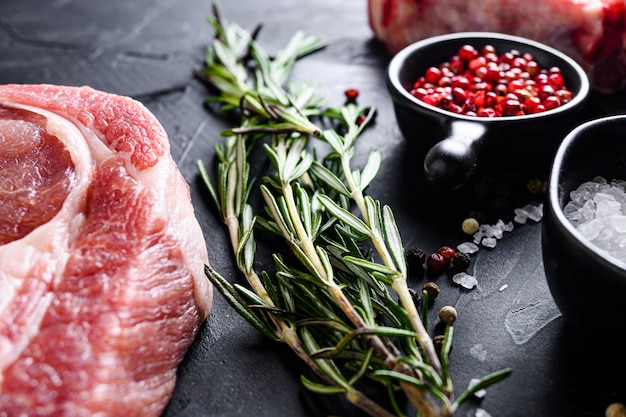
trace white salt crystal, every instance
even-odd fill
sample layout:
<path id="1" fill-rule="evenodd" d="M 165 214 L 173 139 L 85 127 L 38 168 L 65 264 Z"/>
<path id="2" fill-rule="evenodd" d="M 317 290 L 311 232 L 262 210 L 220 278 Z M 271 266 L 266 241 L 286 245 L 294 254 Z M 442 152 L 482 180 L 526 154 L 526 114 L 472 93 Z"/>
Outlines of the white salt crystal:
<path id="1" fill-rule="evenodd" d="M 587 222 L 582 223 L 578 225 L 577 230 L 587 239 L 592 241 L 598 237 L 600 233 L 604 228 L 604 224 L 600 219 L 593 218 Z"/>
<path id="2" fill-rule="evenodd" d="M 514 215 L 515 213 L 514 222 L 521 224 L 525 224 L 527 221 L 529 219 L 535 222 L 539 222 L 543 216 L 543 203 L 536 206 L 529 204 L 523 207 L 514 209 Z"/>
<path id="3" fill-rule="evenodd" d="M 502 239 L 505 232 L 511 232 L 514 228 L 513 222 L 504 223 L 503 219 L 498 219 L 495 224 L 490 225 L 488 224 L 484 224 L 480 225 L 478 231 L 473 234 L 473 243 L 477 245 L 481 244 L 486 247 L 493 248 L 497 245 L 497 240 Z M 519 209 L 525 216 L 529 215 L 522 209 Z"/>
<path id="4" fill-rule="evenodd" d="M 626 201 L 625 182 L 621 180 L 613 180 L 608 182 L 602 178 L 598 178 L 593 181 L 583 183 L 569 194 L 571 199 L 564 207 L 564 214 L 584 237 L 599 248 L 614 257 L 626 262 Z"/>
<path id="5" fill-rule="evenodd" d="M 477 408 L 475 413 L 475 417 L 491 417 L 491 416 L 486 410 L 479 408 Z"/>
<path id="6" fill-rule="evenodd" d="M 500 218 L 492 228 L 493 232 L 493 236 L 497 239 L 501 239 L 503 237 L 503 233 L 505 226 L 504 222 L 503 222 Z"/>
<path id="7" fill-rule="evenodd" d="M 614 215 L 608 217 L 604 220 L 604 224 L 609 228 L 614 230 L 619 233 L 626 233 L 626 215 Z"/>
<path id="8" fill-rule="evenodd" d="M 538 204 L 540 205 L 534 206 L 530 205 L 526 207 L 525 208 L 528 214 L 528 218 L 533 221 L 538 222 L 542 219 L 543 215 L 543 204 Z"/>
<path id="9" fill-rule="evenodd" d="M 459 272 L 452 277 L 452 281 L 457 284 L 467 289 L 473 289 L 477 284 L 477 279 L 473 276 L 464 272 Z"/>
<path id="10" fill-rule="evenodd" d="M 621 211 L 622 204 L 615 200 L 615 196 L 609 193 L 599 192 L 592 198 L 596 205 L 596 216 L 600 218 L 608 217 L 609 216 L 619 214 Z"/>
<path id="11" fill-rule="evenodd" d="M 596 207 L 595 203 L 592 199 L 588 199 L 583 205 L 581 209 L 582 211 L 582 217 L 583 221 L 586 221 L 594 219 L 595 217 L 596 212 L 595 207 Z"/>
<path id="12" fill-rule="evenodd" d="M 497 244 L 497 239 L 492 237 L 486 237 L 482 239 L 481 244 L 484 246 L 488 248 L 495 248 Z"/>
<path id="13" fill-rule="evenodd" d="M 504 291 L 507 287 L 508 289 L 508 284 L 503 284 L 505 285 L 502 285 L 499 289 L 500 292 Z"/>
<path id="14" fill-rule="evenodd" d="M 477 233 L 481 233 L 483 236 L 488 237 L 493 237 L 495 232 L 494 229 L 493 225 L 483 224 L 479 226 L 479 229 Z"/>
<path id="15" fill-rule="evenodd" d="M 465 253 L 469 255 L 473 254 L 479 251 L 479 247 L 475 244 L 471 242 L 466 242 L 462 243 L 457 246 L 457 250 L 460 252 Z"/>
<path id="16" fill-rule="evenodd" d="M 525 224 L 528 218 L 528 214 L 524 209 L 520 208 L 516 208 L 515 210 L 514 208 L 514 215 L 515 213 L 514 220 L 515 222 L 521 224 Z"/>
<path id="17" fill-rule="evenodd" d="M 571 200 L 564 208 L 564 213 L 567 218 L 575 225 L 584 219 L 583 218 L 582 213 L 582 209 Z"/>

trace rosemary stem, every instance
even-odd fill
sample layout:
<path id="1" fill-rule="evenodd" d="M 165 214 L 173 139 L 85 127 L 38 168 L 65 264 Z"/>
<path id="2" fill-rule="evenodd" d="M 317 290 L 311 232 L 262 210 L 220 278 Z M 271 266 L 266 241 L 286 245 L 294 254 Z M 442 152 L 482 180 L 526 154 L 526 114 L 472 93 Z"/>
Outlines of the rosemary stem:
<path id="1" fill-rule="evenodd" d="M 411 402 L 419 411 L 419 417 L 451 417 L 452 413 L 449 407 L 441 407 L 433 403 L 431 399 L 425 391 L 415 386 L 402 381 L 400 384 Z"/>
<path id="2" fill-rule="evenodd" d="M 240 224 L 237 216 L 233 214 L 228 214 L 224 219 L 224 223 L 229 233 L 229 237 L 234 254 L 237 253 L 240 240 Z"/>
<path id="3" fill-rule="evenodd" d="M 396 417 L 384 409 L 367 397 L 360 392 L 356 390 L 351 390 L 346 394 L 346 398 L 361 409 L 367 412 L 372 416 L 377 417 Z"/>
<path id="4" fill-rule="evenodd" d="M 439 375 L 442 375 L 442 368 L 434 347 L 432 340 L 424 326 L 408 289 L 406 278 L 403 274 L 398 273 L 393 278 L 393 282 L 392 287 L 398 295 L 401 303 L 406 310 L 413 327 L 417 334 L 418 342 L 423 349 L 430 363 Z M 366 224 L 371 224 L 372 219 L 369 219 L 369 215 L 364 203 L 364 199 L 362 191 L 356 184 L 351 174 L 350 159 L 344 154 L 341 158 L 344 174 L 353 199 L 356 203 Z M 379 254 L 383 263 L 392 269 L 396 269 L 395 265 L 384 241 L 378 233 L 373 233 L 370 235 L 373 244 Z"/>
<path id="5" fill-rule="evenodd" d="M 354 201 L 358 208 L 366 224 L 370 224 L 369 214 L 365 205 L 364 197 L 361 189 L 357 186 L 355 181 L 351 173 L 350 158 L 345 153 L 341 155 L 341 161 L 342 169 L 345 175 L 346 181 L 348 184 L 348 188 L 351 192 L 351 197 Z"/>
<path id="6" fill-rule="evenodd" d="M 238 135 L 236 143 L 236 153 L 237 181 L 237 185 L 235 193 L 235 201 L 236 209 L 238 213 L 241 211 L 244 198 L 243 196 L 246 187 L 244 173 L 244 166 L 246 165 L 245 144 L 243 135 Z"/>
<path id="7" fill-rule="evenodd" d="M 329 293 L 356 327 L 366 329 L 369 327 L 363 319 L 353 307 L 339 286 L 332 282 L 330 286 L 328 287 Z M 375 349 L 389 369 L 395 369 L 397 364 L 397 359 L 389 350 L 380 338 L 376 335 L 366 334 L 366 338 L 371 346 Z"/>
<path id="8" fill-rule="evenodd" d="M 300 217 L 293 193 L 293 188 L 289 182 L 283 182 L 282 187 L 287 207 L 292 220 L 292 223 L 296 233 L 296 240 L 292 243 L 299 246 L 313 265 L 315 275 L 323 281 L 325 285 L 330 285 L 332 282 L 332 277 L 328 276 L 316 251 L 311 238 L 306 231 Z"/>
<path id="9" fill-rule="evenodd" d="M 439 359 L 436 353 L 432 339 L 424 326 L 408 288 L 406 281 L 406 277 L 402 276 L 396 276 L 393 281 L 392 287 L 398 295 L 401 304 L 406 310 L 413 327 L 417 334 L 418 343 L 419 343 L 428 359 L 430 364 L 440 376 L 443 376 L 443 370 Z"/>
<path id="10" fill-rule="evenodd" d="M 328 276 L 327 272 L 316 250 L 311 237 L 307 233 L 302 223 L 295 201 L 293 194 L 293 189 L 287 181 L 282 183 L 283 193 L 297 236 L 297 241 L 295 242 L 308 257 L 315 270 L 313 271 L 318 277 L 327 287 L 329 293 L 348 317 L 351 322 L 358 328 L 368 328 L 367 324 L 348 300 L 342 290 L 334 281 L 332 276 Z M 370 344 L 377 352 L 390 369 L 394 369 L 397 361 L 397 359 L 388 349 L 380 338 L 374 335 L 367 335 L 366 337 Z"/>

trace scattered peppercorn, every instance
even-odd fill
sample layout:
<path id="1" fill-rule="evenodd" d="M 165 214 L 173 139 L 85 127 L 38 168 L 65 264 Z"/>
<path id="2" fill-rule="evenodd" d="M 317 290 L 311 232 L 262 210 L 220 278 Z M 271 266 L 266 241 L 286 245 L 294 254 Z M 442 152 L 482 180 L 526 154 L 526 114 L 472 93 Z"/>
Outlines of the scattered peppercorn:
<path id="1" fill-rule="evenodd" d="M 541 194 L 539 193 L 545 192 L 545 183 L 539 179 L 535 178 L 528 181 L 527 185 L 528 191 L 532 194 Z"/>
<path id="2" fill-rule="evenodd" d="M 430 301 L 432 301 L 436 299 L 440 291 L 440 290 L 437 284 L 431 281 L 430 281 L 423 283 L 423 287 L 422 291 L 427 293 L 429 302 Z"/>
<path id="3" fill-rule="evenodd" d="M 349 88 L 344 91 L 344 94 L 348 103 L 355 103 L 359 94 L 358 90 L 353 88 Z"/>
<path id="4" fill-rule="evenodd" d="M 435 252 L 428 257 L 426 261 L 427 270 L 433 274 L 437 274 L 443 271 L 447 265 L 445 258 L 439 253 Z"/>
<path id="5" fill-rule="evenodd" d="M 471 261 L 470 255 L 466 253 L 462 252 L 456 252 L 456 253 L 452 261 L 452 267 L 457 271 L 462 272 L 467 271 L 470 265 Z"/>
<path id="6" fill-rule="evenodd" d="M 426 255 L 424 251 L 417 247 L 412 247 L 406 250 L 405 255 L 409 268 L 416 268 L 421 266 L 425 263 L 426 259 Z"/>
<path id="7" fill-rule="evenodd" d="M 373 110 L 373 109 L 369 107 L 365 107 L 362 111 L 357 117 L 355 121 L 355 123 L 359 126 L 360 126 L 368 120 L 368 116 L 371 124 L 375 121 L 377 114 L 377 112 Z"/>
<path id="8" fill-rule="evenodd" d="M 438 253 L 442 255 L 446 263 L 450 263 L 452 260 L 456 252 L 456 250 L 448 246 L 441 246 L 437 251 Z"/>
<path id="9" fill-rule="evenodd" d="M 457 317 L 457 312 L 455 308 L 451 306 L 446 306 L 442 307 L 439 313 L 439 317 L 441 321 L 450 326 L 454 325 L 454 323 Z"/>
<path id="10" fill-rule="evenodd" d="M 462 226 L 462 231 L 467 234 L 469 235 L 473 235 L 475 233 L 479 230 L 479 223 L 476 219 L 472 217 L 468 217 L 463 221 Z"/>
<path id="11" fill-rule="evenodd" d="M 626 406 L 620 403 L 612 403 L 606 408 L 605 413 L 605 417 L 626 417 Z"/>

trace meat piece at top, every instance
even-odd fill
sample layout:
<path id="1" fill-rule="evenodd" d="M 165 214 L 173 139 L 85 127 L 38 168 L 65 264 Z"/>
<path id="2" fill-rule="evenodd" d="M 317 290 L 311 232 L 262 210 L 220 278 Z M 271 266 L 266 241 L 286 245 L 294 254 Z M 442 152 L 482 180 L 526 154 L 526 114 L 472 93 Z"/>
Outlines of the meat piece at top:
<path id="1" fill-rule="evenodd" d="M 0 187 L 0 387 L 0 416 L 159 416 L 173 392 L 177 367 L 211 307 L 212 288 L 203 271 L 208 261 L 205 240 L 194 213 L 187 184 L 170 155 L 167 134 L 151 113 L 137 101 L 87 88 L 40 85 L 0 85 L 0 162 L 3 172 Z"/>
<path id="2" fill-rule="evenodd" d="M 393 54 L 411 43 L 434 35 L 467 31 L 491 31 L 521 36 L 547 44 L 571 56 L 585 69 L 595 90 L 610 93 L 626 88 L 626 0 L 526 0 L 522 1 L 498 0 L 368 0 L 368 11 L 370 25 L 376 37 L 384 42 Z"/>

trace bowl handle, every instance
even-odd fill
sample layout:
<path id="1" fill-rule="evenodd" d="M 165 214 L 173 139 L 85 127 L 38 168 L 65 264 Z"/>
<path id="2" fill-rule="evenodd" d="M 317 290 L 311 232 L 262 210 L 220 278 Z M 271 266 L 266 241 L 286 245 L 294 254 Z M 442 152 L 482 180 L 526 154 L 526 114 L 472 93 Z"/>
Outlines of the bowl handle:
<path id="1" fill-rule="evenodd" d="M 424 160 L 424 171 L 427 178 L 432 183 L 454 189 L 458 189 L 468 181 L 476 164 L 478 150 L 486 133 L 486 126 L 480 123 L 456 120 L 451 123 L 448 137 L 434 145 L 427 153 Z"/>

